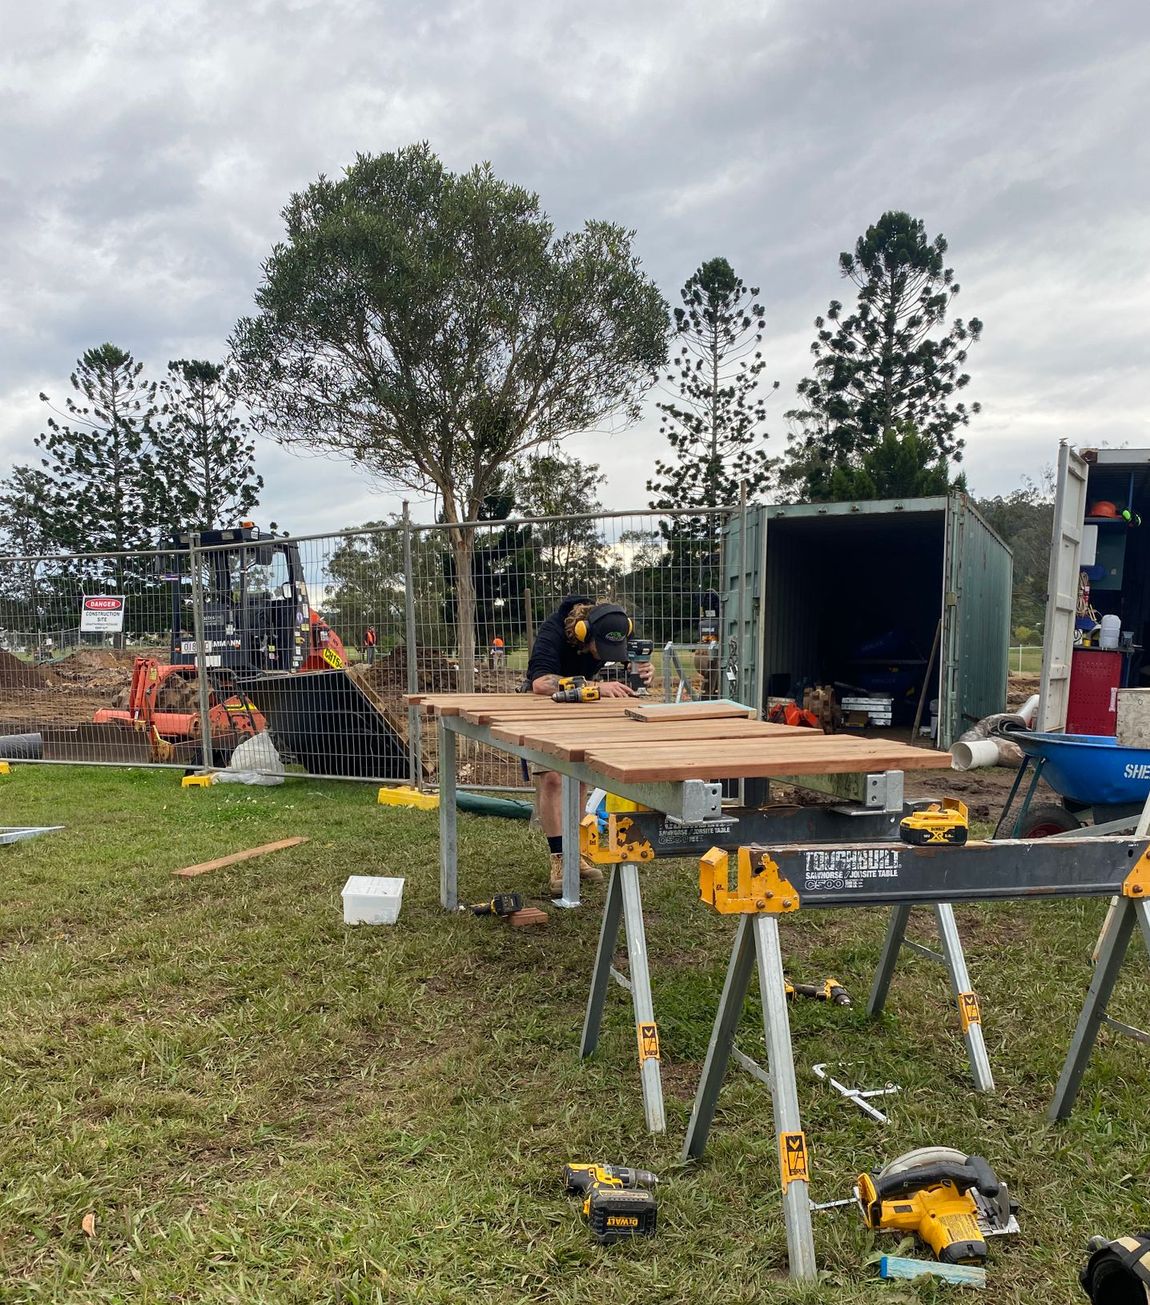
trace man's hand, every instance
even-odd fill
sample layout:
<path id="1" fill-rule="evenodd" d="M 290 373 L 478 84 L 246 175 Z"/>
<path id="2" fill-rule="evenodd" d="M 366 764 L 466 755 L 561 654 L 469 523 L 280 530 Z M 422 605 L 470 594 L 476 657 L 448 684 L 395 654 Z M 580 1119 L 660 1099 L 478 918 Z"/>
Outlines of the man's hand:
<path id="1" fill-rule="evenodd" d="M 634 663 L 638 675 L 645 687 L 650 687 L 654 678 L 654 669 L 652 661 Z"/>
<path id="2" fill-rule="evenodd" d="M 630 686 L 620 681 L 595 681 L 599 691 L 600 698 L 623 697 L 630 697 L 637 696 Z"/>

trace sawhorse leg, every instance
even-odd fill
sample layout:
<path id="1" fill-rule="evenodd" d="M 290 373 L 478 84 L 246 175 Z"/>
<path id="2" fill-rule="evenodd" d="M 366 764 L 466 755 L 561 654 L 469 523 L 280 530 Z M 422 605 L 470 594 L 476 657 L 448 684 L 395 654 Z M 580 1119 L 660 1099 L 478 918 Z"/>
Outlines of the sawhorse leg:
<path id="1" fill-rule="evenodd" d="M 439 818 L 440 842 L 440 901 L 445 910 L 454 912 L 458 906 L 458 888 L 456 782 L 456 733 L 447 726 L 441 717 L 438 726 Z"/>
<path id="2" fill-rule="evenodd" d="M 665 1132 L 666 1122 L 661 1080 L 657 1026 L 654 1015 L 637 864 L 625 862 L 612 866 L 580 1048 L 581 1057 L 590 1056 L 597 1046 L 607 990 L 612 976 L 612 958 L 617 945 L 620 923 L 625 927 L 636 1030 L 645 1116 L 648 1130 L 653 1133 Z"/>
<path id="3" fill-rule="evenodd" d="M 1050 1119 L 1056 1121 L 1067 1118 L 1072 1111 L 1100 1027 L 1106 1017 L 1106 1010 L 1137 921 L 1146 947 L 1150 953 L 1150 902 L 1121 897 L 1117 908 L 1111 912 L 1099 941 L 1098 956 L 1092 980 L 1048 1114 Z"/>
<path id="4" fill-rule="evenodd" d="M 580 903 L 580 879 L 579 875 L 580 855 L 580 797 L 581 787 L 578 780 L 564 773 L 561 778 L 562 828 L 564 861 L 563 866 L 563 896 L 555 901 L 555 905 L 568 908 L 578 907 Z"/>
<path id="5" fill-rule="evenodd" d="M 684 1158 L 699 1158 L 705 1149 L 720 1090 L 729 1061 L 752 970 L 757 962 L 763 1023 L 769 1066 L 775 1131 L 778 1138 L 790 1275 L 797 1279 L 811 1279 L 817 1276 L 810 1211 L 808 1157 L 801 1127 L 777 919 L 766 915 L 741 915 L 683 1152 Z"/>
<path id="6" fill-rule="evenodd" d="M 979 1005 L 972 988 L 952 907 L 949 903 L 938 903 L 934 908 L 942 952 L 937 953 L 905 938 L 911 907 L 904 904 L 893 909 L 868 1004 L 868 1012 L 872 1017 L 880 1014 L 884 1007 L 900 950 L 904 945 L 932 959 L 941 960 L 947 967 L 953 995 L 960 1015 L 974 1087 L 980 1091 L 993 1092 L 995 1088 L 982 1030 Z"/>

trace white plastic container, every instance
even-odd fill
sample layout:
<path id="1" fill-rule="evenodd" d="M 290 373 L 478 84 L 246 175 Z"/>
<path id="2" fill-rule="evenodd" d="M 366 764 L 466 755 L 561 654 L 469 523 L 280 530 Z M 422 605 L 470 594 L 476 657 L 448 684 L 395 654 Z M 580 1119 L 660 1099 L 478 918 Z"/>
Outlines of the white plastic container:
<path id="1" fill-rule="evenodd" d="M 1099 640 L 1099 647 L 1103 650 L 1116 650 L 1119 645 L 1119 639 L 1121 631 L 1121 618 L 1115 615 L 1104 615 L 1101 619 L 1101 624 Z"/>
<path id="2" fill-rule="evenodd" d="M 401 905 L 404 881 L 403 877 L 350 876 L 342 891 L 345 923 L 391 924 L 396 921 Z"/>

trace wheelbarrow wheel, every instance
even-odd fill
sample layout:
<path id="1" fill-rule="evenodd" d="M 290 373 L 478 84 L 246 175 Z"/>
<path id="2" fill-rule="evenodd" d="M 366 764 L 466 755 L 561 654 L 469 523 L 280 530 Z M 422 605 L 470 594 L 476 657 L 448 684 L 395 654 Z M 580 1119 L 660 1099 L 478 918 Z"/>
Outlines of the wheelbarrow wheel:
<path id="1" fill-rule="evenodd" d="M 1068 810 L 1062 805 L 1051 803 L 1033 807 L 1027 814 L 1020 827 L 1018 838 L 1031 839 L 1047 837 L 1079 828 L 1081 822 Z"/>

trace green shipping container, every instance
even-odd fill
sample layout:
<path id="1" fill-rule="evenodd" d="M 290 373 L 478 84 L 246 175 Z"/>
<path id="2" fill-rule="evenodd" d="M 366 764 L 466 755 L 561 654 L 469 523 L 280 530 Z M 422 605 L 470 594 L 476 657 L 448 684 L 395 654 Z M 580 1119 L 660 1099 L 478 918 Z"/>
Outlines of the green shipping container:
<path id="1" fill-rule="evenodd" d="M 989 527 L 964 494 L 936 498 L 800 505 L 756 505 L 734 515 L 725 537 L 724 634 L 735 641 L 736 680 L 725 692 L 765 708 L 768 697 L 800 696 L 804 685 L 834 683 L 840 696 L 892 697 L 894 706 L 893 730 L 907 736 L 920 696 L 924 696 L 923 723 L 929 723 L 931 701 L 938 702 L 938 746 L 948 748 L 975 720 L 1005 710 L 1013 562 L 1010 549 Z"/>

